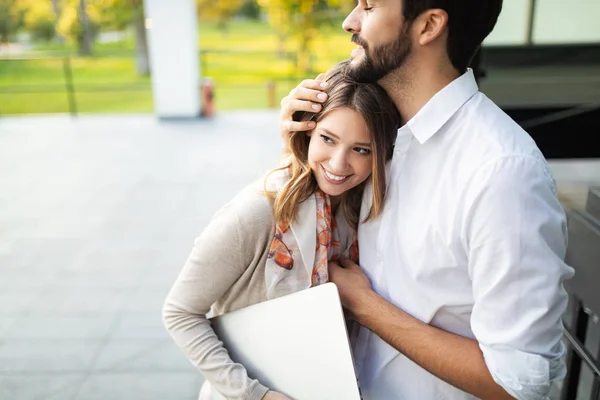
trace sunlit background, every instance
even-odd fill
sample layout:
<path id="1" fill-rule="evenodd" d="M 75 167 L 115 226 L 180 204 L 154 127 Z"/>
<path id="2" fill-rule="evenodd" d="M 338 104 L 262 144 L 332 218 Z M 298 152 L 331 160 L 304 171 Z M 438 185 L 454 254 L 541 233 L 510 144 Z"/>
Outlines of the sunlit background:
<path id="1" fill-rule="evenodd" d="M 0 0 L 0 400 L 195 399 L 203 379 L 169 338 L 161 322 L 161 305 L 197 237 L 214 213 L 238 191 L 276 165 L 281 149 L 278 125 L 279 100 L 302 80 L 326 71 L 332 64 L 348 58 L 353 45 L 340 23 L 357 2 L 349 0 L 226 0 L 60 0 Z M 533 137 L 548 161 L 558 184 L 559 197 L 568 213 L 570 234 L 567 260 L 576 270 L 576 278 L 568 284 L 571 302 L 565 319 L 569 372 L 565 384 L 553 386 L 552 399 L 600 400 L 600 290 L 600 148 L 597 144 L 600 127 L 600 0 L 505 0 L 500 20 L 472 64 L 482 90 Z M 171 54 L 184 55 L 181 59 L 163 61 Z M 167 115 L 185 108 L 184 117 Z"/>
<path id="2" fill-rule="evenodd" d="M 142 0 L 1 0 L 0 8 L 0 114 L 11 114 L 77 112 L 92 113 L 108 113 L 153 112 L 146 28 L 151 29 L 152 19 L 145 18 Z M 219 110 L 278 107 L 279 99 L 301 79 L 325 70 L 334 63 L 347 57 L 352 47 L 348 36 L 340 27 L 346 12 L 354 6 L 354 1 L 340 0 L 288 2 L 279 0 L 248 1 L 244 0 L 213 1 L 197 0 L 199 61 L 203 77 L 215 80 L 216 106 Z"/>

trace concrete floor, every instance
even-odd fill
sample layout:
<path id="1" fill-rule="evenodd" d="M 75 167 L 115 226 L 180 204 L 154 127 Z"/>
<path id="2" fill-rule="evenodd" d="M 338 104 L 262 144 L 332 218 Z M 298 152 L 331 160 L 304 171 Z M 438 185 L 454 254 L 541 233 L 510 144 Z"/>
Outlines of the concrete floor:
<path id="1" fill-rule="evenodd" d="M 64 117 L 52 116 L 0 118 L 0 399 L 7 400 L 196 399 L 202 379 L 166 334 L 159 315 L 163 301 L 191 248 L 193 240 L 215 211 L 242 187 L 276 164 L 280 151 L 277 111 L 223 113 L 213 121 L 161 122 L 148 115 Z M 552 162 L 566 206 L 576 206 L 583 201 L 588 183 L 600 180 L 600 161 Z"/>
<path id="2" fill-rule="evenodd" d="M 196 399 L 202 381 L 201 377 L 170 339 L 163 327 L 160 314 L 162 303 L 192 246 L 192 242 L 214 212 L 240 189 L 275 164 L 280 152 L 276 113 L 242 113 L 226 114 L 213 121 L 159 123 L 151 116 L 79 117 L 52 116 L 0 119 L 0 400 L 74 399 Z"/>

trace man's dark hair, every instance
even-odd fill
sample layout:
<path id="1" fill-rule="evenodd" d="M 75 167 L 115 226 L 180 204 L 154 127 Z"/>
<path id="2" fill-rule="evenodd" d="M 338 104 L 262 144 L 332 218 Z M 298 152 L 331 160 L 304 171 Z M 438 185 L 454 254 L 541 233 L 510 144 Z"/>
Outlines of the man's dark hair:
<path id="1" fill-rule="evenodd" d="M 447 52 L 452 65 L 461 73 L 466 70 L 479 47 L 495 26 L 502 7 L 502 0 L 403 0 L 403 13 L 407 23 L 411 23 L 426 10 L 433 9 L 443 9 L 448 15 L 448 31 Z"/>

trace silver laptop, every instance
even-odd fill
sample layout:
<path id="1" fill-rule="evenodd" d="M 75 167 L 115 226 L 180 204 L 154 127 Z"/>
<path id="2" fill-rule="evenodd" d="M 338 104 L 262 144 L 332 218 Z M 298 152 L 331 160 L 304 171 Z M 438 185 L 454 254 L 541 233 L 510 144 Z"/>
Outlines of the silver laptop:
<path id="1" fill-rule="evenodd" d="M 361 397 L 356 376 L 341 304 L 337 288 L 332 282 L 279 298 L 251 306 L 211 319 L 212 327 L 223 342 L 233 360 L 245 366 L 251 378 L 258 379 L 262 384 L 295 400 L 360 400 Z M 213 388 L 213 399 L 224 399 Z"/>

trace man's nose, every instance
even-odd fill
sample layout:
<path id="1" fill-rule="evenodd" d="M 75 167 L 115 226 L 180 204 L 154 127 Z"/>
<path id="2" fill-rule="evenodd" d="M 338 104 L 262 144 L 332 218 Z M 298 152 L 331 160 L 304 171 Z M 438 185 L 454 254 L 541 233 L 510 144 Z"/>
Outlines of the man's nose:
<path id="1" fill-rule="evenodd" d="M 342 26 L 344 30 L 350 33 L 356 33 L 360 32 L 360 21 L 359 12 L 360 6 L 358 6 L 352 10 L 352 11 L 346 18 L 343 22 Z"/>

